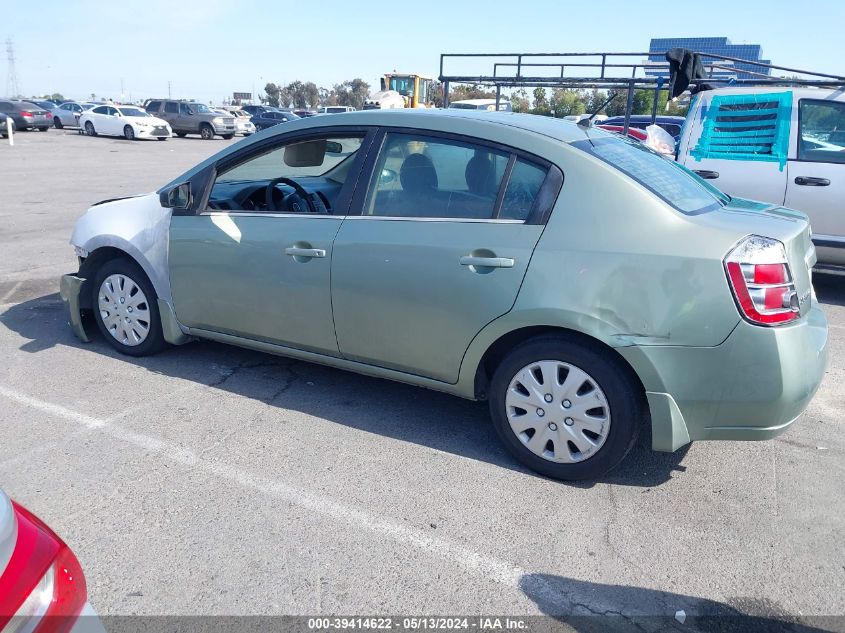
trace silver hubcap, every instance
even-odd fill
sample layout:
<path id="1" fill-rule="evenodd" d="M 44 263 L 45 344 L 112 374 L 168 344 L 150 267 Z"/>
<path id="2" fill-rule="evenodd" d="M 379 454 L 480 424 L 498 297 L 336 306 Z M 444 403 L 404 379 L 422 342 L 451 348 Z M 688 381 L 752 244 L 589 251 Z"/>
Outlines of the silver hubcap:
<path id="1" fill-rule="evenodd" d="M 509 423 L 514 434 L 533 453 L 549 461 L 560 463 L 577 463 L 590 458 L 603 446 L 609 434 L 611 419 L 609 406 L 605 395 L 595 380 L 588 374 L 576 366 L 558 360 L 544 360 L 529 364 L 516 373 L 508 388 L 505 405 Z"/>
<path id="2" fill-rule="evenodd" d="M 150 311 L 146 296 L 138 285 L 130 278 L 121 274 L 112 274 L 105 279 L 99 289 L 98 302 L 101 319 L 107 330 L 117 341 L 128 346 L 135 346 L 144 342 L 149 334 L 150 326 Z"/>

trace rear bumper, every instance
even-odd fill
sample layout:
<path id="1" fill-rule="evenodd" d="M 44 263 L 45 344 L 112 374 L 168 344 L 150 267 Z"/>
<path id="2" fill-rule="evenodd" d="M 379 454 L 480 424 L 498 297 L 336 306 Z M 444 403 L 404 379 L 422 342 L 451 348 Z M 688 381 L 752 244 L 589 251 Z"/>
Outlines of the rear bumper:
<path id="1" fill-rule="evenodd" d="M 654 450 L 672 451 L 692 440 L 766 440 L 783 433 L 803 412 L 821 383 L 827 363 L 828 331 L 826 317 L 816 303 L 798 324 L 781 327 L 757 327 L 742 320 L 722 345 L 710 348 L 658 346 L 638 346 L 618 350 L 632 365 L 644 383 L 652 413 Z"/>
<path id="2" fill-rule="evenodd" d="M 99 617 L 93 608 L 87 601 L 69 633 L 105 633 L 105 629 Z"/>

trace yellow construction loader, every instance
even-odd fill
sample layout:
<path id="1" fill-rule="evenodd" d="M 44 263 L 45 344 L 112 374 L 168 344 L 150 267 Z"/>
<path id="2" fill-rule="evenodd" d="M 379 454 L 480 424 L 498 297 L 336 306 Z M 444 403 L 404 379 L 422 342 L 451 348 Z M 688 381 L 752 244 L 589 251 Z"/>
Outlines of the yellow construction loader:
<path id="1" fill-rule="evenodd" d="M 364 109 L 418 108 L 427 108 L 434 107 L 432 87 L 432 79 L 418 74 L 402 74 L 394 72 L 383 75 L 380 81 L 380 90 L 364 103 Z"/>

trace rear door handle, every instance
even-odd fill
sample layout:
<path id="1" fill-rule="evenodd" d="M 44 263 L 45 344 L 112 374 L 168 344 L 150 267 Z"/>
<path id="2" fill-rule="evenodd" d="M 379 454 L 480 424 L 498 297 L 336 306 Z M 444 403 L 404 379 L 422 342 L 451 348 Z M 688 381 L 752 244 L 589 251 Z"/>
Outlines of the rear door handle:
<path id="1" fill-rule="evenodd" d="M 719 172 L 708 170 L 693 170 L 698 176 L 704 179 L 719 179 Z"/>
<path id="2" fill-rule="evenodd" d="M 480 257 L 467 255 L 460 258 L 460 264 L 464 266 L 486 267 L 493 268 L 512 268 L 516 262 L 513 258 L 495 257 Z"/>
<path id="3" fill-rule="evenodd" d="M 292 247 L 285 248 L 285 254 L 292 257 L 319 258 L 324 258 L 327 252 L 323 249 Z"/>
<path id="4" fill-rule="evenodd" d="M 830 180 L 826 178 L 812 177 L 805 177 L 799 176 L 794 179 L 795 184 L 799 185 L 808 186 L 830 186 Z"/>

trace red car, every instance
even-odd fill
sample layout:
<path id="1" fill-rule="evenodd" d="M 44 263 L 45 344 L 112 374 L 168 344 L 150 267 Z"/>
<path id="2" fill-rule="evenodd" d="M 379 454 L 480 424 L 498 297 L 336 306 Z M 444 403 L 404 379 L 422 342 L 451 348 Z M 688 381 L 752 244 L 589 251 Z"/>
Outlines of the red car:
<path id="1" fill-rule="evenodd" d="M 77 558 L 62 540 L 43 522 L 24 508 L 12 501 L 0 490 L 0 630 L 4 633 L 69 633 L 105 631 L 96 614 L 88 602 L 85 578 Z"/>
<path id="2" fill-rule="evenodd" d="M 629 126 L 628 137 L 642 142 L 646 141 L 648 137 L 647 133 L 643 130 Z M 625 126 L 599 124 L 595 126 L 601 129 L 622 134 Z"/>

